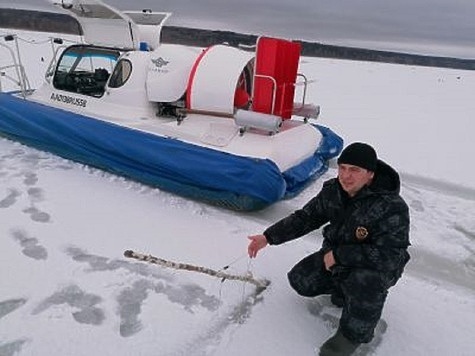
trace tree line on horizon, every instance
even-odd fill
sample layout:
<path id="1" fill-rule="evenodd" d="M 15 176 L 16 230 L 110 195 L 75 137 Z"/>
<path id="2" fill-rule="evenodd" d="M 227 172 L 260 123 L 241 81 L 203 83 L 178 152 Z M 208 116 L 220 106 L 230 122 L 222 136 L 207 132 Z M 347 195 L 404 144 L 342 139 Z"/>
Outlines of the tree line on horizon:
<path id="1" fill-rule="evenodd" d="M 377 62 L 392 63 L 408 65 L 439 67 L 471 70 L 475 70 L 475 60 L 446 57 L 431 56 L 375 50 L 360 48 L 331 45 L 312 42 L 300 41 L 302 45 L 302 55 L 305 56 Z M 82 34 L 81 26 L 75 18 L 66 14 L 40 11 L 0 8 L 0 28 L 5 28 L 78 35 Z M 171 26 L 165 25 L 162 30 L 162 42 L 204 47 L 225 43 L 234 46 L 242 45 L 253 46 L 256 42 L 258 36 L 250 34 L 245 34 L 229 31 L 211 30 Z"/>

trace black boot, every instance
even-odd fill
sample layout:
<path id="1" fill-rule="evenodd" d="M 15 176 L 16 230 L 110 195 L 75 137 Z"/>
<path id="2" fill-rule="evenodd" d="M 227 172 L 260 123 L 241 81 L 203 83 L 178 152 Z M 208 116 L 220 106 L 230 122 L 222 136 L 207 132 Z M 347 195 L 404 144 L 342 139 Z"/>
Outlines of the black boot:
<path id="1" fill-rule="evenodd" d="M 338 331 L 321 346 L 319 356 L 348 356 L 353 354 L 360 344 L 351 341 L 344 336 L 338 328 Z"/>

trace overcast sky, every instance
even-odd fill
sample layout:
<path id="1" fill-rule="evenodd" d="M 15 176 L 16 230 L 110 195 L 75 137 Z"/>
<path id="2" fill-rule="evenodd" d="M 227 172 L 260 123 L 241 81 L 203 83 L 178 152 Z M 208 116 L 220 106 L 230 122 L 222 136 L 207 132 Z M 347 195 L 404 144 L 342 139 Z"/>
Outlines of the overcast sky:
<path id="1" fill-rule="evenodd" d="M 433 54 L 475 59 L 475 0 L 398 0 L 394 1 L 376 0 L 243 0 L 233 1 L 211 0 L 105 0 L 108 4 L 123 10 L 138 10 L 149 8 L 155 11 L 169 11 L 174 13 L 168 24 L 175 25 L 236 31 L 247 33 L 281 36 L 288 38 L 326 43 L 427 54 Z M 0 0 L 0 5 L 9 3 L 48 6 L 48 0 Z"/>

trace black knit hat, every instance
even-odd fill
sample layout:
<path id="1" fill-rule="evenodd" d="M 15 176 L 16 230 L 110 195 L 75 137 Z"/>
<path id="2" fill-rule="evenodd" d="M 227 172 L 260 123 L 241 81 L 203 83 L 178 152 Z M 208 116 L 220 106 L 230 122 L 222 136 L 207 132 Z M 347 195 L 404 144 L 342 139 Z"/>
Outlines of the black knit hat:
<path id="1" fill-rule="evenodd" d="M 340 156 L 337 161 L 338 164 L 348 164 L 360 167 L 374 172 L 376 170 L 377 160 L 377 156 L 376 152 L 373 147 L 365 143 L 356 142 L 347 146 L 342 152 Z"/>

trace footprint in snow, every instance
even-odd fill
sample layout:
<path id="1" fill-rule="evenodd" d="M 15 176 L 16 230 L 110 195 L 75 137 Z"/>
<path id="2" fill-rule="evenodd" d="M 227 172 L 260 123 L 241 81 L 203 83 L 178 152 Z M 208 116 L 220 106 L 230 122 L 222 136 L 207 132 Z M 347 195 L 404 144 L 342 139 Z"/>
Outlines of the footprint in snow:
<path id="1" fill-rule="evenodd" d="M 36 222 L 45 223 L 50 222 L 51 218 L 49 214 L 40 210 L 37 208 L 33 206 L 23 210 L 23 212 L 30 215 L 31 220 L 35 221 Z"/>
<path id="2" fill-rule="evenodd" d="M 31 187 L 33 188 L 29 188 L 27 191 L 29 197 L 32 202 L 40 202 L 44 200 L 44 198 L 43 189 L 36 187 Z"/>
<path id="3" fill-rule="evenodd" d="M 71 256 L 74 261 L 88 265 L 87 272 L 94 273 L 124 269 L 133 274 L 145 277 L 133 283 L 132 287 L 122 288 L 117 298 L 118 306 L 117 313 L 121 319 L 119 332 L 122 337 L 130 337 L 142 330 L 142 324 L 139 318 L 144 301 L 148 298 L 150 292 L 166 296 L 169 301 L 182 307 L 186 311 L 192 313 L 197 308 L 203 308 L 210 311 L 214 311 L 218 309 L 221 304 L 220 298 L 207 294 L 205 289 L 196 284 L 182 284 L 178 283 L 173 275 L 156 267 L 151 267 L 142 263 L 132 263 L 124 260 L 112 259 L 102 256 L 91 254 L 81 248 L 70 246 L 65 251 L 67 255 Z M 153 277 L 153 282 L 149 279 Z"/>
<path id="4" fill-rule="evenodd" d="M 71 285 L 53 294 L 38 305 L 32 312 L 33 315 L 39 314 L 54 306 L 66 304 L 70 306 L 73 311 L 71 313 L 75 321 L 82 324 L 98 325 L 102 324 L 105 319 L 105 315 L 104 311 L 96 306 L 98 304 L 102 301 L 101 297 L 97 295 L 88 293 L 85 292 L 75 285 Z"/>
<path id="5" fill-rule="evenodd" d="M 166 296 L 170 302 L 180 305 L 188 312 L 192 313 L 195 308 L 201 307 L 211 311 L 216 311 L 221 303 L 219 299 L 214 296 L 207 295 L 204 289 L 197 285 L 191 284 L 174 286 L 163 283 L 153 283 L 147 280 L 143 279 L 135 282 L 130 288 L 123 289 L 117 298 L 119 306 L 118 312 L 120 319 L 120 335 L 123 337 L 129 337 L 139 332 L 142 328 L 142 324 L 139 318 L 144 301 L 147 299 L 150 291 L 158 294 L 162 294 Z"/>
<path id="6" fill-rule="evenodd" d="M 40 210 L 34 206 L 34 204 L 40 202 L 44 201 L 44 191 L 42 188 L 34 187 L 30 187 L 27 191 L 28 196 L 30 201 L 32 205 L 30 207 L 23 210 L 24 213 L 30 214 L 30 218 L 34 221 L 44 223 L 49 222 L 51 218 L 49 214 Z M 29 183 L 33 183 L 36 178 L 29 177 Z"/>
<path id="7" fill-rule="evenodd" d="M 74 261 L 89 265 L 88 272 L 98 272 L 111 271 L 119 269 L 124 269 L 135 275 L 139 275 L 146 278 L 152 278 L 159 283 L 153 283 L 146 279 L 140 279 L 136 288 L 140 290 L 147 289 L 152 289 L 159 294 L 163 294 L 173 303 L 182 305 L 184 309 L 191 312 L 196 307 L 202 307 L 210 311 L 216 310 L 222 302 L 217 297 L 207 294 L 205 290 L 200 285 L 188 283 L 186 284 L 180 284 L 173 275 L 165 270 L 161 269 L 141 263 L 133 263 L 126 261 L 113 259 L 111 260 L 104 256 L 92 255 L 81 249 L 76 247 L 68 247 L 65 252 L 72 257 Z"/>
<path id="8" fill-rule="evenodd" d="M 13 188 L 10 188 L 9 190 L 9 194 L 4 198 L 1 200 L 0 201 L 0 208 L 8 208 L 15 204 L 17 202 L 17 198 L 22 194 L 19 191 Z"/>
<path id="9" fill-rule="evenodd" d="M 129 337 L 139 332 L 142 328 L 142 324 L 138 317 L 140 315 L 143 302 L 145 301 L 148 295 L 148 290 L 152 287 L 150 282 L 144 280 L 134 282 L 134 285 L 130 288 L 123 290 L 117 298 L 117 301 L 119 305 L 118 312 L 120 319 L 120 323 L 119 332 L 122 337 Z"/>
<path id="10" fill-rule="evenodd" d="M 24 176 L 24 178 L 23 183 L 28 186 L 32 186 L 36 184 L 38 182 L 38 178 L 36 173 L 32 172 L 27 172 Z"/>
<path id="11" fill-rule="evenodd" d="M 132 263 L 128 261 L 117 259 L 110 259 L 106 257 L 92 254 L 78 247 L 71 246 L 66 248 L 65 252 L 75 261 L 79 263 L 83 263 L 89 266 L 88 272 L 94 272 L 113 271 L 122 268 L 130 272 L 131 273 L 139 275 L 143 277 L 152 277 L 159 280 L 170 281 L 174 279 L 171 274 L 168 273 L 157 268 L 151 268 L 147 265 L 142 263 Z"/>
<path id="12" fill-rule="evenodd" d="M 3 301 L 0 302 L 0 319 L 14 311 L 19 308 L 25 304 L 27 300 L 22 298 L 18 298 L 20 299 L 11 299 Z M 1 352 L 0 355 L 4 355 Z"/>
<path id="13" fill-rule="evenodd" d="M 5 356 L 11 356 L 18 355 L 21 351 L 22 348 L 27 341 L 30 341 L 27 339 L 19 339 L 12 342 L 6 343 L 4 344 L 0 344 L 0 355 Z"/>
<path id="14" fill-rule="evenodd" d="M 12 233 L 13 238 L 21 244 L 19 245 L 23 248 L 22 253 L 26 256 L 38 260 L 46 260 L 48 256 L 47 250 L 42 246 L 38 243 L 38 239 L 30 237 L 28 237 L 26 233 L 20 230 L 14 230 Z"/>

